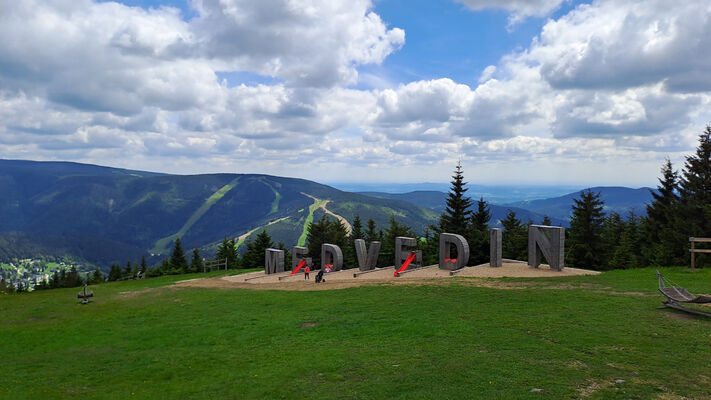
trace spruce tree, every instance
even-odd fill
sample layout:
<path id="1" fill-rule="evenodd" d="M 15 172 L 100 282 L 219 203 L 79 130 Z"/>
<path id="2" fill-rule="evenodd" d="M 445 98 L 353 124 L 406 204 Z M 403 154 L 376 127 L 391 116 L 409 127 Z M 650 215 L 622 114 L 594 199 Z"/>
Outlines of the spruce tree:
<path id="1" fill-rule="evenodd" d="M 600 269 L 604 267 L 603 260 L 603 243 L 601 238 L 604 216 L 602 212 L 604 203 L 600 198 L 600 194 L 589 190 L 581 192 L 580 199 L 574 199 L 574 204 L 572 208 L 572 215 L 570 223 L 569 236 L 567 240 L 568 250 L 566 253 L 566 264 L 571 267 L 584 268 Z"/>
<path id="2" fill-rule="evenodd" d="M 188 271 L 188 263 L 186 257 L 182 248 L 181 239 L 177 238 L 174 243 L 174 247 L 170 259 L 170 266 L 173 270 L 173 273 L 182 273 Z"/>
<path id="3" fill-rule="evenodd" d="M 549 216 L 548 215 L 544 215 L 544 217 L 541 223 L 541 225 L 546 226 L 551 226 L 552 224 L 552 222 Z"/>
<path id="4" fill-rule="evenodd" d="M 147 269 L 147 264 L 146 260 L 145 255 L 143 255 L 141 260 L 140 267 L 140 272 L 143 274 L 145 274 Z"/>
<path id="5" fill-rule="evenodd" d="M 218 247 L 216 255 L 216 260 L 220 266 L 226 261 L 228 269 L 239 268 L 240 264 L 240 261 L 235 239 L 234 238 L 230 239 L 224 238 L 222 242 Z M 243 266 L 246 268 L 250 268 L 250 266 Z"/>
<path id="6" fill-rule="evenodd" d="M 307 237 L 307 246 L 309 250 L 309 254 L 313 261 L 315 267 L 319 268 L 321 264 L 321 244 L 328 243 L 338 245 L 344 253 L 344 258 L 347 254 L 348 238 L 348 233 L 346 227 L 339 221 L 328 218 L 324 215 L 319 221 L 310 225 Z M 354 265 L 343 265 L 346 267 L 350 267 Z"/>
<path id="7" fill-rule="evenodd" d="M 624 229 L 624 223 L 620 215 L 616 212 L 611 212 L 603 219 L 603 223 L 601 231 L 602 251 L 600 261 L 601 265 L 615 268 L 615 265 L 611 263 L 619 245 Z"/>
<path id="8" fill-rule="evenodd" d="M 444 212 L 441 216 L 440 221 L 441 228 L 443 232 L 452 233 L 463 235 L 467 234 L 469 219 L 471 215 L 471 199 L 465 196 L 467 189 L 465 187 L 466 183 L 463 179 L 463 171 L 461 166 L 461 162 L 458 162 L 452 177 L 451 186 L 446 201 L 446 207 Z"/>
<path id="9" fill-rule="evenodd" d="M 104 277 L 99 268 L 96 268 L 91 277 L 89 280 L 89 283 L 96 284 L 101 283 L 104 281 Z"/>
<path id="10" fill-rule="evenodd" d="M 194 248 L 190 267 L 190 271 L 193 272 L 202 272 L 203 270 L 203 262 L 199 252 L 199 248 Z"/>
<path id="11" fill-rule="evenodd" d="M 356 215 L 353 220 L 351 238 L 352 240 L 359 239 L 364 239 L 364 234 L 362 230 L 362 223 L 360 218 L 359 215 Z"/>
<path id="12" fill-rule="evenodd" d="M 121 277 L 121 269 L 119 265 L 115 263 L 111 265 L 109 274 L 108 279 L 110 281 L 116 281 L 120 279 Z M 57 284 L 55 283 L 59 278 L 59 277 L 56 272 L 54 277 L 53 275 L 53 284 Z"/>
<path id="13" fill-rule="evenodd" d="M 502 254 L 503 258 L 519 260 L 525 260 L 527 257 L 527 231 L 528 227 L 517 218 L 515 212 L 510 209 L 504 220 L 500 221 L 504 230 L 502 240 Z"/>
<path id="14" fill-rule="evenodd" d="M 130 261 L 127 261 L 127 263 L 123 271 L 122 276 L 126 278 L 127 278 L 131 277 L 132 269 L 132 265 Z"/>
<path id="15" fill-rule="evenodd" d="M 687 258 L 686 249 L 688 240 L 685 235 L 681 218 L 681 202 L 678 194 L 679 190 L 679 181 L 678 174 L 674 170 L 671 162 L 668 158 L 661 169 L 662 174 L 656 192 L 652 191 L 652 201 L 646 208 L 647 216 L 642 222 L 642 230 L 647 240 L 644 243 L 643 249 L 646 261 L 651 264 L 663 266 L 680 265 L 686 262 Z"/>
<path id="16" fill-rule="evenodd" d="M 489 223 L 491 216 L 489 205 L 482 197 L 477 203 L 476 211 L 472 214 L 469 233 L 466 237 L 470 248 L 470 254 L 469 265 L 477 265 L 486 262 L 489 258 L 489 244 L 490 240 L 489 229 Z"/>
<path id="17" fill-rule="evenodd" d="M 681 218 L 683 218 L 687 236 L 707 237 L 711 235 L 711 126 L 706 126 L 705 130 L 699 137 L 699 144 L 694 155 L 686 156 L 686 160 L 680 183 L 680 198 L 682 206 Z"/>
<path id="18" fill-rule="evenodd" d="M 367 244 L 368 243 L 380 240 L 377 229 L 375 221 L 371 218 L 367 221 L 367 228 L 364 234 L 364 238 Z"/>
<path id="19" fill-rule="evenodd" d="M 264 266 L 265 249 L 276 247 L 270 236 L 264 229 L 256 236 L 254 241 L 249 240 L 246 244 L 247 249 L 243 256 L 243 263 L 246 268 L 252 268 Z M 285 263 L 288 261 L 285 257 Z"/>

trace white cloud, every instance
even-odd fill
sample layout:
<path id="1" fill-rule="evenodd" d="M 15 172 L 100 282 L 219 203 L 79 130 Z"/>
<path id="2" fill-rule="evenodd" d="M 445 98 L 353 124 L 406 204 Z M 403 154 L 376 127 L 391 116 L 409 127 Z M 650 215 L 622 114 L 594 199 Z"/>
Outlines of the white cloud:
<path id="1" fill-rule="evenodd" d="M 505 10 L 511 14 L 509 18 L 509 24 L 512 25 L 522 21 L 526 18 L 531 16 L 542 17 L 547 15 L 558 8 L 564 0 L 454 0 L 465 5 L 473 10 L 492 9 L 501 9 Z"/>
<path id="2" fill-rule="evenodd" d="M 200 45 L 190 50 L 207 57 L 220 69 L 250 71 L 264 75 L 283 78 L 290 84 L 302 86 L 329 86 L 337 84 L 355 84 L 357 80 L 357 65 L 381 63 L 388 55 L 402 46 L 405 40 L 404 30 L 397 28 L 388 29 L 379 16 L 370 10 L 372 5 L 370 0 L 312 0 L 308 1 L 276 0 L 251 1 L 247 0 L 197 0 L 196 5 L 200 16 L 191 22 Z"/>
<path id="3" fill-rule="evenodd" d="M 710 38 L 711 5 L 695 0 L 670 8 L 663 2 L 598 1 L 579 7 L 557 20 L 550 20 L 528 48 L 510 54 L 484 70 L 476 87 L 445 78 L 410 82 L 395 86 L 382 82 L 372 90 L 353 89 L 360 65 L 381 63 L 404 43 L 404 31 L 387 25 L 372 10 L 371 1 L 195 1 L 197 16 L 185 22 L 175 8 L 147 9 L 89 1 L 42 2 L 29 0 L 8 3 L 0 14 L 0 143 L 5 157 L 60 159 L 105 163 L 109 160 L 125 160 L 123 167 L 179 172 L 264 172 L 332 180 L 361 173 L 364 179 L 390 179 L 443 180 L 460 157 L 475 170 L 489 166 L 526 175 L 537 161 L 553 171 L 558 164 L 580 177 L 600 163 L 620 164 L 631 160 L 650 166 L 671 153 L 674 158 L 694 145 L 696 133 L 709 119 L 711 77 Z M 547 15 L 562 2 L 493 2 L 465 1 L 473 9 L 498 6 L 520 16 Z M 256 85 L 219 82 L 215 71 L 241 71 L 278 78 L 271 83 Z M 659 168 L 653 167 L 645 180 L 652 181 Z M 429 167 L 412 169 L 418 162 Z"/>

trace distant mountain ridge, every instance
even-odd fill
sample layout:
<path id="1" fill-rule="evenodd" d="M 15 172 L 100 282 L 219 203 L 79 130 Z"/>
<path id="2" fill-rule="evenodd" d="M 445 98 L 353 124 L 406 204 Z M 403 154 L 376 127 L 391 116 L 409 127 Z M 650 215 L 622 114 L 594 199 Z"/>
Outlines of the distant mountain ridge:
<path id="1" fill-rule="evenodd" d="M 565 221 L 569 221 L 572 207 L 574 203 L 574 199 L 578 199 L 583 191 L 591 191 L 594 193 L 599 193 L 601 200 L 605 203 L 604 208 L 605 213 L 615 212 L 626 218 L 629 213 L 633 212 L 638 216 L 646 216 L 646 205 L 652 202 L 652 193 L 658 190 L 647 187 L 638 188 L 616 187 L 593 187 L 554 198 L 510 203 L 505 205 L 506 206 L 523 208 L 538 213 L 547 213 L 550 217 L 554 217 Z"/>
<path id="2" fill-rule="evenodd" d="M 372 192 L 360 192 L 360 194 L 387 199 L 407 201 L 420 206 L 430 208 L 441 214 L 445 209 L 447 193 L 436 191 L 416 191 L 412 192 L 396 194 L 392 193 Z M 489 203 L 491 216 L 490 225 L 496 227 L 501 227 L 500 221 L 503 220 L 510 211 L 514 211 L 518 219 L 524 222 L 531 222 L 538 224 L 542 222 L 545 214 L 533 212 L 522 207 L 498 205 Z M 551 217 L 551 222 L 555 225 L 568 225 L 565 220 L 555 217 Z M 472 199 L 475 205 L 478 199 Z"/>
<path id="3" fill-rule="evenodd" d="M 357 213 L 365 221 L 372 217 L 380 228 L 385 228 L 391 215 L 422 233 L 425 227 L 436 220 L 436 212 L 403 201 L 379 199 L 341 191 L 308 180 L 253 174 L 168 175 L 74 163 L 0 160 L 0 245 L 0 258 L 29 257 L 33 254 L 18 254 L 20 248 L 39 249 L 49 255 L 72 255 L 106 267 L 108 263 L 140 259 L 141 255 L 150 252 L 166 254 L 176 237 L 181 237 L 186 250 L 194 247 L 209 248 L 224 238 L 242 237 L 249 232 L 257 232 L 266 225 L 275 242 L 283 242 L 288 246 L 295 244 L 302 236 L 307 218 L 319 218 L 328 211 L 351 221 Z M 310 209 L 316 198 L 322 201 L 329 200 L 326 210 L 320 208 Z"/>
<path id="4" fill-rule="evenodd" d="M 646 187 L 638 188 L 616 187 L 592 187 L 553 198 L 499 204 L 496 204 L 485 198 L 490 204 L 492 216 L 491 225 L 497 225 L 497 221 L 503 219 L 510 209 L 516 213 L 518 218 L 523 222 L 532 221 L 539 224 L 546 215 L 552 220 L 553 224 L 568 226 L 574 199 L 579 198 L 582 192 L 589 190 L 600 195 L 605 204 L 604 213 L 617 212 L 624 218 L 632 211 L 638 216 L 646 216 L 646 205 L 652 201 L 652 192 L 656 192 L 656 189 Z M 438 191 L 414 191 L 406 193 L 360 192 L 361 194 L 380 198 L 407 201 L 420 206 L 430 208 L 440 213 L 445 209 L 447 193 Z M 475 202 L 478 198 L 474 197 L 471 201 Z"/>

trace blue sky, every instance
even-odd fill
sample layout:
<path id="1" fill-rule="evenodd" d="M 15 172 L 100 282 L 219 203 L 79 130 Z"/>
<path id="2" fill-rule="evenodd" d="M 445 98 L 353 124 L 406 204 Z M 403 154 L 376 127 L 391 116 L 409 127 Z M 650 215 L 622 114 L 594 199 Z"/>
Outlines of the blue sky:
<path id="1" fill-rule="evenodd" d="M 445 182 L 460 159 L 470 182 L 484 184 L 653 185 L 666 156 L 681 168 L 684 155 L 694 150 L 697 134 L 710 122 L 711 8 L 707 1 L 693 0 L 671 7 L 665 1 L 465 0 L 284 0 L 98 1 L 48 2 L 29 0 L 8 4 L 0 17 L 0 155 L 4 158 L 75 161 L 176 173 L 253 172 L 299 177 L 325 182 Z"/>

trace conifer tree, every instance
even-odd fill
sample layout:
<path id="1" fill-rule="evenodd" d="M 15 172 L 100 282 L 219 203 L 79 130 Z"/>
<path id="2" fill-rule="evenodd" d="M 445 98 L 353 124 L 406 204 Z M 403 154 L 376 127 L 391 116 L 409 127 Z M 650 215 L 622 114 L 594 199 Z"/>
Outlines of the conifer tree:
<path id="1" fill-rule="evenodd" d="M 367 228 L 364 234 L 364 238 L 367 244 L 368 243 L 380 240 L 375 221 L 371 218 L 367 221 Z"/>
<path id="2" fill-rule="evenodd" d="M 249 240 L 246 244 L 247 249 L 243 256 L 243 263 L 246 268 L 254 268 L 264 266 L 265 249 L 276 247 L 270 236 L 264 229 L 256 236 L 254 241 Z M 285 257 L 285 264 L 287 261 Z"/>
<path id="3" fill-rule="evenodd" d="M 364 239 L 364 234 L 362 230 L 362 223 L 360 218 L 358 214 L 354 218 L 352 226 L 352 231 L 351 238 L 352 240 L 359 239 Z"/>
<path id="4" fill-rule="evenodd" d="M 224 262 L 226 259 L 228 268 L 238 268 L 239 264 L 239 255 L 236 246 L 235 239 L 230 239 L 224 238 L 222 242 L 218 247 L 216 257 L 217 263 Z M 246 265 L 245 268 L 251 268 L 263 264 L 263 263 L 253 266 Z"/>
<path id="5" fill-rule="evenodd" d="M 681 219 L 681 204 L 679 196 L 679 181 L 677 172 L 673 168 L 671 161 L 667 159 L 661 170 L 662 174 L 656 192 L 652 191 L 652 201 L 646 208 L 647 216 L 642 222 L 642 229 L 647 240 L 644 243 L 644 255 L 648 263 L 661 266 L 680 265 L 686 262 L 687 256 L 685 252 L 687 240 Z"/>
<path id="6" fill-rule="evenodd" d="M 702 237 L 711 235 L 711 126 L 706 126 L 705 130 L 699 137 L 699 144 L 694 155 L 686 157 L 685 164 L 680 183 L 679 193 L 682 206 L 681 218 L 683 218 L 687 236 L 698 236 Z"/>
<path id="7" fill-rule="evenodd" d="M 619 245 L 624 229 L 624 224 L 620 215 L 616 212 L 611 212 L 605 218 L 604 216 L 601 232 L 602 252 L 600 261 L 601 265 L 615 268 L 615 265 L 611 262 Z"/>
<path id="8" fill-rule="evenodd" d="M 121 277 L 121 269 L 119 265 L 115 263 L 111 265 L 109 274 L 108 279 L 110 281 L 116 281 L 120 279 Z M 59 277 L 55 272 L 55 276 L 53 276 L 53 281 L 59 279 Z"/>
<path id="9" fill-rule="evenodd" d="M 99 268 L 96 268 L 95 270 L 89 279 L 88 278 L 89 283 L 94 284 L 102 283 L 104 281 L 104 277 Z"/>
<path id="10" fill-rule="evenodd" d="M 519 260 L 525 260 L 527 256 L 527 231 L 528 227 L 517 218 L 515 212 L 510 209 L 504 220 L 500 221 L 504 230 L 502 240 L 502 254 L 503 258 Z"/>
<path id="11" fill-rule="evenodd" d="M 574 199 L 574 204 L 572 208 L 572 215 L 570 223 L 569 236 L 566 242 L 569 248 L 566 252 L 566 264 L 571 267 L 600 269 L 604 267 L 603 260 L 603 245 L 601 236 L 604 217 L 602 212 L 604 203 L 600 198 L 600 194 L 589 190 L 581 192 L 580 199 Z"/>
<path id="12" fill-rule="evenodd" d="M 170 259 L 170 265 L 174 273 L 180 273 L 184 272 L 188 270 L 188 263 L 186 257 L 182 248 L 181 239 L 177 237 L 174 243 L 174 247 Z"/>
<path id="13" fill-rule="evenodd" d="M 203 262 L 199 252 L 199 250 L 196 246 L 193 250 L 192 258 L 190 267 L 190 271 L 193 272 L 202 272 L 203 268 Z"/>
<path id="14" fill-rule="evenodd" d="M 489 244 L 490 240 L 489 229 L 489 222 L 491 217 L 489 205 L 482 197 L 477 203 L 476 207 L 476 211 L 472 214 L 469 233 L 466 237 L 470 248 L 470 254 L 469 265 L 477 265 L 486 262 L 489 258 Z"/>
<path id="15" fill-rule="evenodd" d="M 465 188 L 466 182 L 464 182 L 463 173 L 461 162 L 458 162 L 452 177 L 450 191 L 447 197 L 445 210 L 440 219 L 440 225 L 443 232 L 465 235 L 467 234 L 468 227 L 471 214 L 471 198 L 464 196 L 468 188 Z"/>
<path id="16" fill-rule="evenodd" d="M 544 217 L 541 223 L 541 225 L 546 226 L 551 226 L 552 224 L 552 222 L 549 216 L 548 215 L 544 215 Z"/>
<path id="17" fill-rule="evenodd" d="M 638 218 L 631 212 L 627 220 L 622 223 L 622 227 L 617 245 L 608 264 L 613 268 L 633 268 L 642 266 L 642 261 L 640 255 L 640 244 Z"/>
<path id="18" fill-rule="evenodd" d="M 126 278 L 130 277 L 132 272 L 132 265 L 130 261 L 127 261 L 127 263 L 123 271 L 122 276 Z"/>
<path id="19" fill-rule="evenodd" d="M 140 266 L 140 272 L 143 274 L 145 274 L 147 269 L 147 264 L 146 259 L 144 254 L 141 259 Z"/>
<path id="20" fill-rule="evenodd" d="M 310 225 L 307 237 L 307 246 L 309 250 L 309 254 L 313 261 L 315 267 L 319 268 L 321 264 L 321 244 L 328 243 L 338 245 L 346 254 L 346 248 L 348 244 L 348 235 L 347 230 L 343 224 L 339 221 L 328 218 L 324 215 L 319 221 Z M 344 267 L 350 267 L 354 265 L 347 265 Z"/>

